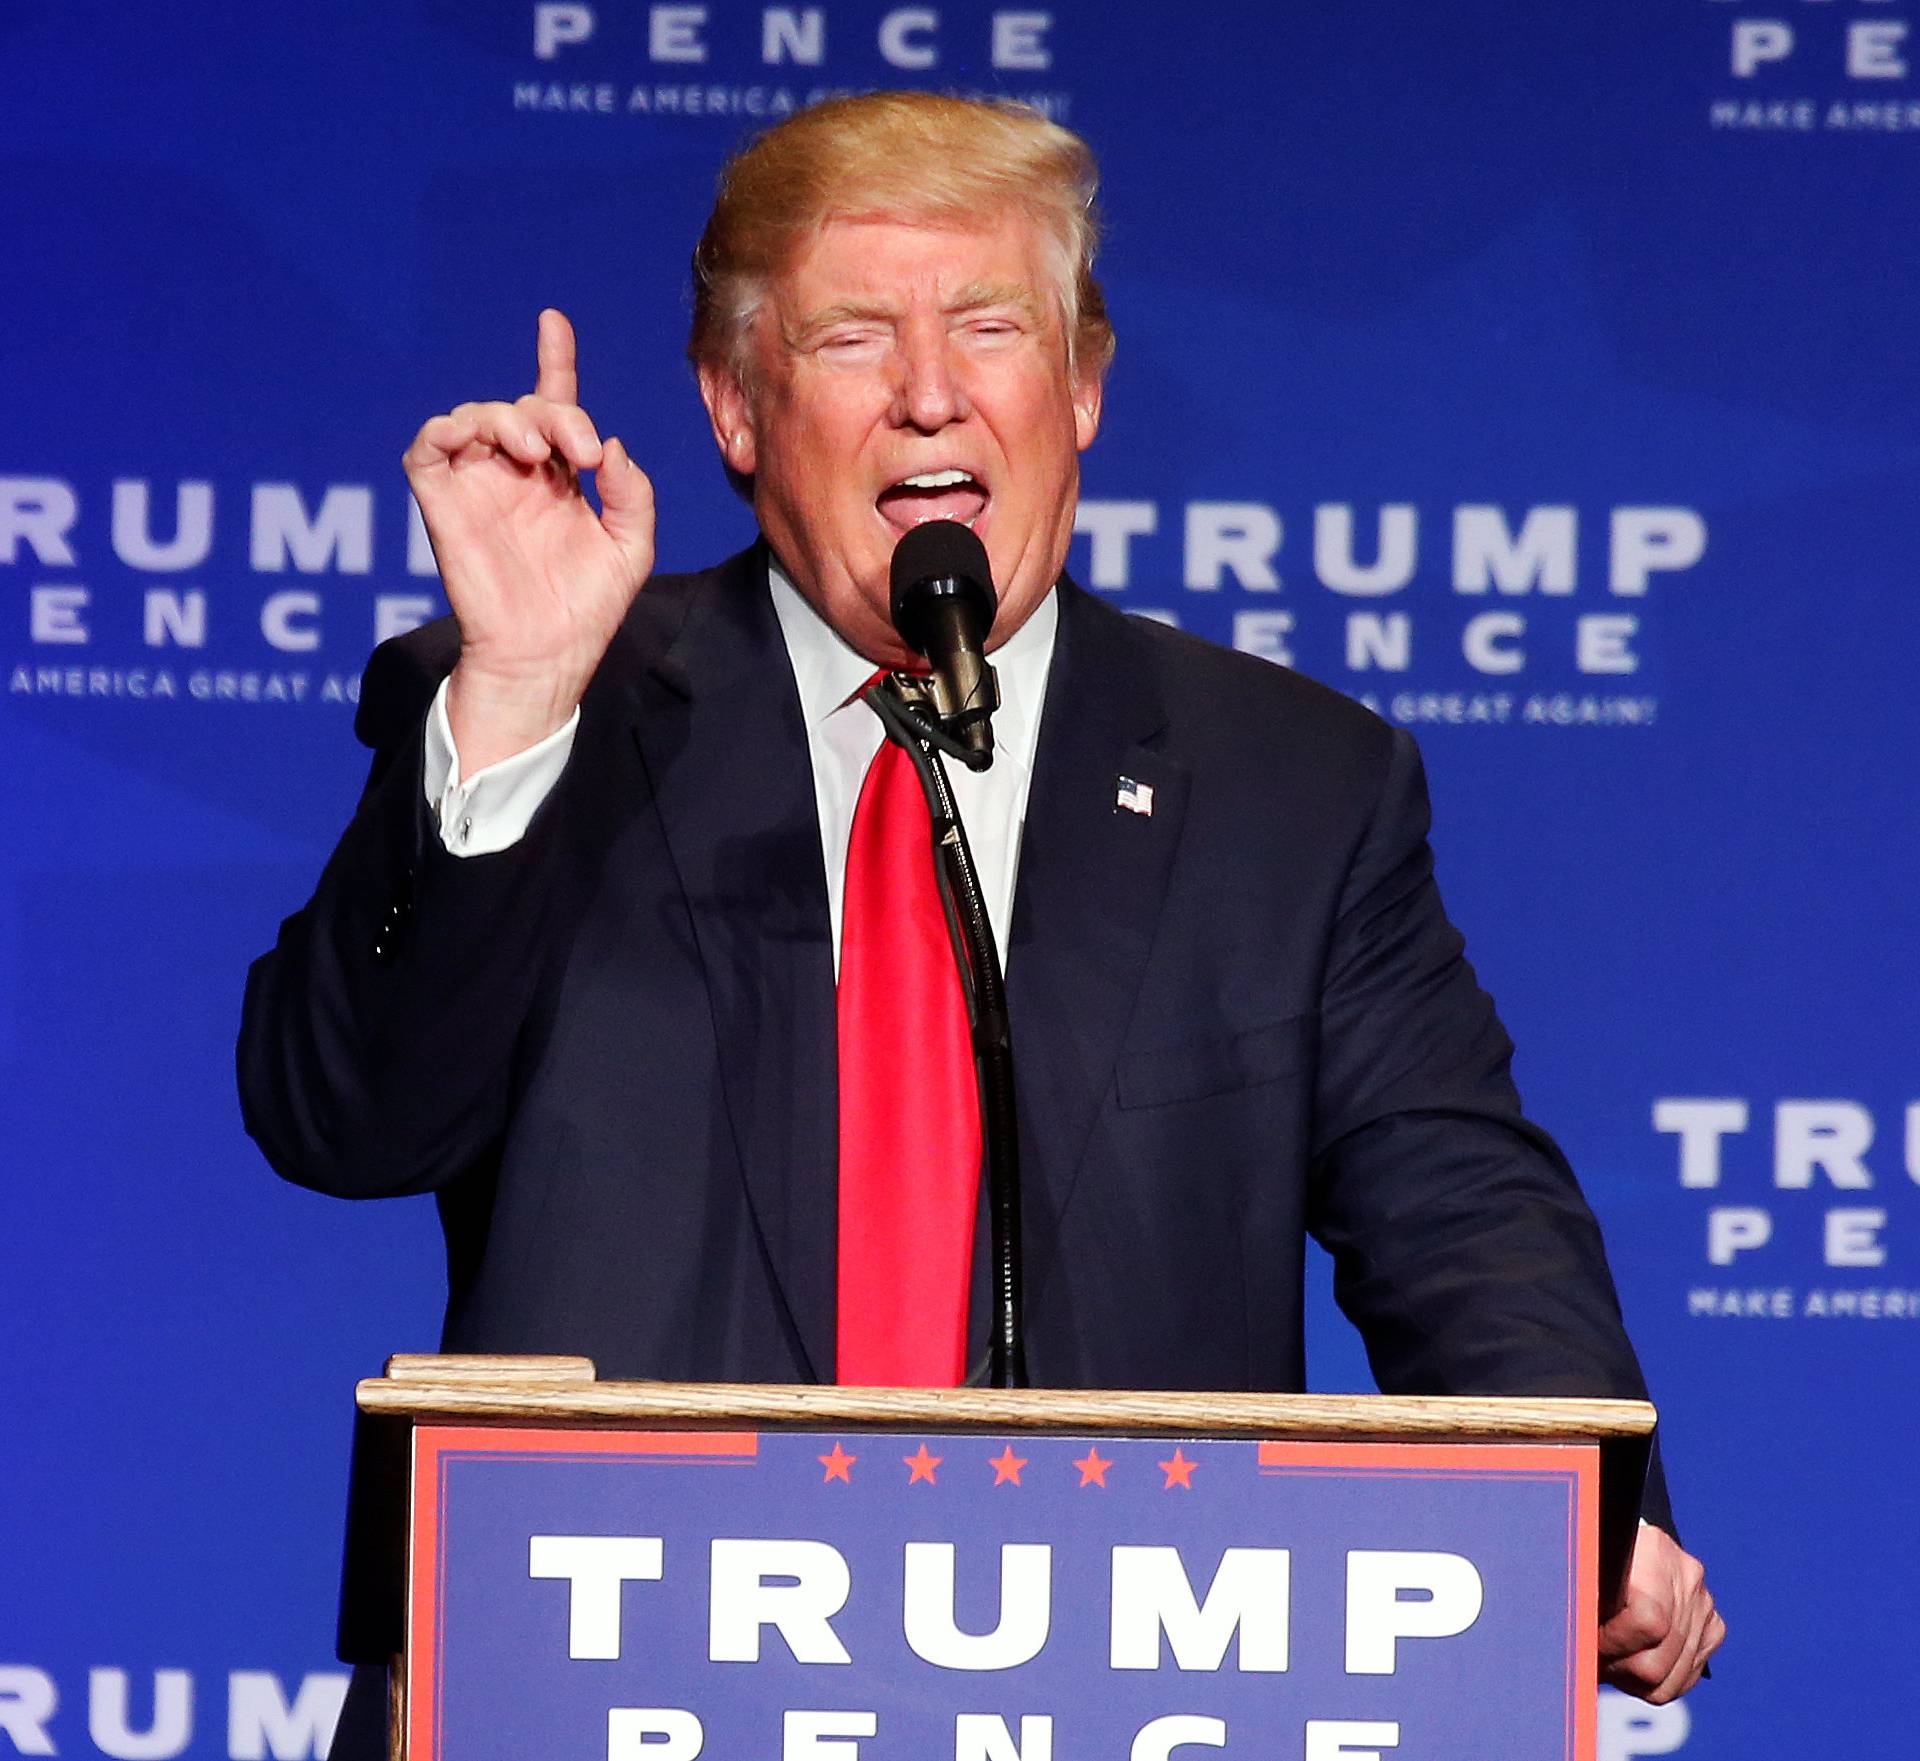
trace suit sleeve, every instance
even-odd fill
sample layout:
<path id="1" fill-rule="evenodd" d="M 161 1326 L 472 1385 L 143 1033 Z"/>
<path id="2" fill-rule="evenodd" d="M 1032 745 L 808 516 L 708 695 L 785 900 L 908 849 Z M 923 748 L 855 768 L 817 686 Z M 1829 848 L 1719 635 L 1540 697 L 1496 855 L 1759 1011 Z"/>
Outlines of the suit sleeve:
<path id="1" fill-rule="evenodd" d="M 378 649 L 367 670 L 357 728 L 375 754 L 359 806 L 306 907 L 283 923 L 275 946 L 249 972 L 237 1056 L 243 1119 L 278 1173 L 299 1184 L 348 1198 L 433 1191 L 456 1178 L 494 1147 L 506 1124 L 516 1051 L 541 972 L 564 787 L 542 804 L 522 841 L 499 853 L 461 858 L 446 852 L 425 803 L 421 778 L 423 732 L 428 704 L 452 657 L 404 639 Z"/>
<path id="2" fill-rule="evenodd" d="M 1625 1327 L 1597 1223 L 1559 1147 L 1523 1114 L 1509 1074 L 1512 1045 L 1464 956 L 1462 939 L 1446 917 L 1434 878 L 1424 775 L 1412 737 L 1396 730 L 1378 799 L 1346 880 L 1334 930 L 1323 999 L 1309 1224 L 1334 1259 L 1336 1299 L 1362 1333 L 1378 1384 L 1386 1392 L 1646 1398 L 1646 1384 Z M 1672 1528 L 1657 1461 L 1644 1508 L 1649 1519 Z"/>

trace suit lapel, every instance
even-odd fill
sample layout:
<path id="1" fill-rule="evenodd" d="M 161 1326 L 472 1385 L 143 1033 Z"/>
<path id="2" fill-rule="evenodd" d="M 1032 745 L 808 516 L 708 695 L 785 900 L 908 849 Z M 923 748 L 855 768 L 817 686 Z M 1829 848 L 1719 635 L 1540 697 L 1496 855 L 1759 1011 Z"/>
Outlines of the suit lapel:
<path id="1" fill-rule="evenodd" d="M 666 650 L 641 673 L 635 688 L 634 729 L 684 896 L 706 982 L 729 1126 L 774 1282 L 785 1301 L 798 1356 L 816 1380 L 831 1380 L 833 1365 L 836 1157 L 836 1026 L 830 926 L 811 767 L 797 693 L 766 585 L 766 551 L 758 545 L 705 579 Z"/>
<path id="2" fill-rule="evenodd" d="M 1188 772 L 1157 745 L 1167 718 L 1140 633 L 1127 618 L 1063 581 L 1060 620 L 1025 823 L 1012 929 L 1008 982 L 1019 1090 L 1030 1288 L 1045 1283 L 1061 1217 L 1077 1180 L 1096 1113 L 1108 1091 L 1154 937 L 1187 798 Z M 1126 806 L 1118 798 L 1127 781 L 1136 786 Z"/>

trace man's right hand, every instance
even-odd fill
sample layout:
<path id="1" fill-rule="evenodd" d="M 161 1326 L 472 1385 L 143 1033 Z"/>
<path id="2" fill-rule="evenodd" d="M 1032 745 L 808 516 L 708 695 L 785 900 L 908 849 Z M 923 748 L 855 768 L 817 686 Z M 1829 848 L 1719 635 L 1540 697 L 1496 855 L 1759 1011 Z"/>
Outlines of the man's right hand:
<path id="1" fill-rule="evenodd" d="M 654 562 L 654 501 L 651 483 L 614 437 L 603 443 L 578 401 L 574 329 L 563 314 L 548 308 L 539 315 L 536 389 L 514 402 L 466 403 L 424 424 L 403 459 L 461 636 L 461 654 L 449 684 L 448 711 L 462 773 L 468 776 L 537 742 L 565 724 Z M 592 470 L 602 510 L 596 513 L 583 494 L 579 473 Z"/>

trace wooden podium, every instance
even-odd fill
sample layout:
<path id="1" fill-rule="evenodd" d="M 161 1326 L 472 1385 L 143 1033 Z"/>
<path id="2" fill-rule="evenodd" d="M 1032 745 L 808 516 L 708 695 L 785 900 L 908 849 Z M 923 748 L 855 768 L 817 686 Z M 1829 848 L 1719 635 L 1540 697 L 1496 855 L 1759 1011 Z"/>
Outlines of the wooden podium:
<path id="1" fill-rule="evenodd" d="M 1194 1761 L 1208 1753 L 1305 1761 L 1395 1761 L 1468 1754 L 1593 1761 L 1596 1622 L 1620 1601 L 1656 1414 L 1640 1402 L 968 1389 L 923 1391 L 601 1382 L 585 1358 L 395 1357 L 383 1377 L 360 1383 L 340 1641 L 344 1660 L 391 1664 L 393 1753 L 417 1761 L 693 1761 Z"/>

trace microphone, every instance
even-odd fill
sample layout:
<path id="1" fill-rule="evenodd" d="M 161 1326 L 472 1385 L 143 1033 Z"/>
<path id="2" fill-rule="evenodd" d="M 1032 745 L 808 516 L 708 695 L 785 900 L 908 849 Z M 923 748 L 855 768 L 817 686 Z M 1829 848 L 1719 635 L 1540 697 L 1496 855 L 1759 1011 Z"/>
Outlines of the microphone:
<path id="1" fill-rule="evenodd" d="M 916 525 L 899 540 L 891 561 L 891 618 L 905 644 L 931 662 L 931 692 L 942 729 L 966 748 L 968 768 L 982 771 L 991 764 L 993 745 L 990 716 L 1000 703 L 996 675 L 983 650 L 998 605 L 984 544 L 967 526 L 952 520 L 935 520 Z"/>

